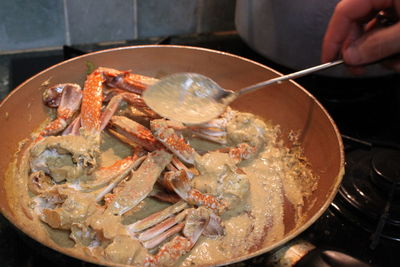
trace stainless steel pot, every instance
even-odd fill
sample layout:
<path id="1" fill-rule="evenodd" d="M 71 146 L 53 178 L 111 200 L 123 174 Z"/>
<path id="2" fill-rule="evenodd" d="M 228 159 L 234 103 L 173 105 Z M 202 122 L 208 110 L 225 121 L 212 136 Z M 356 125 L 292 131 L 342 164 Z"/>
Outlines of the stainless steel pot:
<path id="1" fill-rule="evenodd" d="M 237 0 L 235 20 L 237 31 L 245 42 L 256 51 L 272 61 L 289 68 L 296 70 L 304 69 L 308 67 L 320 64 L 320 58 L 322 42 L 325 31 L 332 13 L 339 0 L 304 0 L 300 1 L 286 0 Z M 344 66 L 333 69 L 323 71 L 317 74 L 335 77 L 353 77 Z M 392 73 L 378 65 L 367 66 L 367 70 L 363 77 L 374 77 L 386 75 Z"/>

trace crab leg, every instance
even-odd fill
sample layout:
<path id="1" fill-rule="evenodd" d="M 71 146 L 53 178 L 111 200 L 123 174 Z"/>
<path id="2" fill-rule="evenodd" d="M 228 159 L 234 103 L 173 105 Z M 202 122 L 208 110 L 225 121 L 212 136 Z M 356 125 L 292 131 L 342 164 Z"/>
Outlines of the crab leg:
<path id="1" fill-rule="evenodd" d="M 107 85 L 114 88 L 119 88 L 133 93 L 140 94 L 149 86 L 157 82 L 158 79 L 142 75 L 136 74 L 126 71 L 120 71 L 115 69 L 102 67 L 98 69 L 105 74 L 106 80 Z"/>
<path id="2" fill-rule="evenodd" d="M 123 172 L 119 175 L 111 182 L 109 183 L 107 187 L 100 192 L 96 197 L 96 202 L 100 201 L 104 196 L 110 192 L 116 187 L 117 187 L 120 182 L 126 177 L 129 172 L 128 170 L 127 173 Z M 145 160 L 146 156 L 143 156 L 139 158 L 134 162 L 131 164 L 133 165 L 131 170 L 134 169 L 135 169 Z"/>
<path id="3" fill-rule="evenodd" d="M 188 207 L 187 203 L 183 201 L 181 201 L 163 210 L 153 214 L 147 217 L 128 226 L 128 231 L 132 233 L 139 232 L 144 230 L 155 225 L 181 211 Z"/>
<path id="4" fill-rule="evenodd" d="M 175 129 L 171 128 L 168 120 L 163 119 L 152 120 L 150 125 L 155 137 L 162 143 L 180 159 L 185 162 L 190 164 L 194 164 L 194 159 L 197 155 L 197 152 L 188 144 L 186 142 L 182 136 L 178 135 Z"/>
<path id="5" fill-rule="evenodd" d="M 131 105 L 143 112 L 147 114 L 150 118 L 155 119 L 157 119 L 161 117 L 157 114 L 151 109 L 146 105 L 142 97 L 134 93 L 122 92 L 121 95 L 126 102 Z"/>
<path id="6" fill-rule="evenodd" d="M 170 168 L 166 167 L 170 170 L 174 170 L 172 171 L 179 170 L 185 170 L 186 174 L 187 174 L 189 179 L 192 179 L 194 176 L 199 174 L 197 170 L 190 169 L 183 164 L 180 160 L 175 157 L 173 157 L 173 158 L 170 165 L 172 165 L 172 167 Z"/>
<path id="7" fill-rule="evenodd" d="M 117 94 L 111 98 L 101 116 L 101 123 L 100 130 L 103 130 L 107 125 L 111 118 L 119 108 L 121 103 L 124 101 L 141 111 L 145 114 L 150 118 L 159 118 L 159 116 L 146 105 L 143 100 L 139 95 L 122 91 L 123 90 L 114 89 Z"/>
<path id="8" fill-rule="evenodd" d="M 183 236 L 179 235 L 175 236 L 172 240 L 168 242 L 161 247 L 156 255 L 149 257 L 145 259 L 145 266 L 170 266 L 174 265 L 179 258 L 183 255 L 190 251 L 206 228 L 209 223 L 210 219 L 209 213 L 205 210 L 195 209 L 191 209 L 190 211 L 188 210 L 185 220 L 183 230 Z M 160 244 L 164 239 L 160 241 L 164 236 L 169 237 L 169 232 L 175 232 L 174 228 L 179 229 L 183 223 L 179 223 L 178 225 L 174 227 L 160 235 L 159 239 L 153 239 Z"/>
<path id="9" fill-rule="evenodd" d="M 102 99 L 103 83 L 106 82 L 102 72 L 97 69 L 90 74 L 89 74 L 84 86 L 82 103 L 81 110 L 81 122 L 82 126 L 88 135 L 99 134 L 100 126 L 100 122 L 102 103 Z"/>
<path id="10" fill-rule="evenodd" d="M 159 142 L 158 142 L 149 129 L 138 123 L 123 116 L 113 116 L 109 122 L 111 129 L 120 134 L 126 138 L 134 143 L 138 143 L 139 145 L 144 147 L 146 150 L 151 151 L 158 149 L 163 149 L 163 145 Z"/>
<path id="11" fill-rule="evenodd" d="M 64 130 L 61 135 L 65 136 L 66 135 L 79 135 L 79 130 L 81 126 L 81 117 L 79 114 Z"/>
<path id="12" fill-rule="evenodd" d="M 168 238 L 180 232 L 184 227 L 184 223 L 178 223 L 177 225 L 160 234 L 152 239 L 149 240 L 142 243 L 145 248 L 150 249 L 154 248 Z"/>
<path id="13" fill-rule="evenodd" d="M 132 175 L 131 179 L 125 183 L 123 188 L 118 193 L 108 206 L 107 211 L 116 215 L 121 215 L 133 208 L 151 192 L 154 184 L 165 167 L 172 159 L 172 155 L 165 151 L 161 150 L 156 150 L 148 155 L 144 162 L 141 165 Z"/>
<path id="14" fill-rule="evenodd" d="M 181 215 L 183 216 L 178 216 L 169 218 L 160 223 L 153 227 L 145 231 L 138 236 L 139 241 L 147 241 L 153 239 L 154 241 L 154 237 L 158 236 L 162 233 L 169 229 L 176 224 L 180 222 L 184 219 L 185 215 Z M 157 244 L 151 247 L 151 248 L 152 248 L 159 244 L 158 242 Z M 146 248 L 150 248 L 150 247 L 146 247 Z"/>
<path id="15" fill-rule="evenodd" d="M 104 130 L 104 129 L 107 125 L 111 119 L 114 114 L 115 114 L 119 107 L 121 102 L 122 102 L 122 96 L 120 95 L 116 95 L 109 101 L 106 107 L 102 113 L 101 116 L 100 121 L 101 119 L 100 131 Z"/>
<path id="16" fill-rule="evenodd" d="M 94 180 L 91 180 L 90 183 L 81 185 L 84 191 L 91 191 L 96 190 L 109 184 L 114 180 L 115 180 L 113 184 L 118 183 L 126 176 L 127 176 L 130 171 L 138 167 L 142 162 L 145 158 L 139 158 L 137 154 L 130 156 L 120 160 L 115 161 L 111 166 L 99 168 L 94 174 Z"/>

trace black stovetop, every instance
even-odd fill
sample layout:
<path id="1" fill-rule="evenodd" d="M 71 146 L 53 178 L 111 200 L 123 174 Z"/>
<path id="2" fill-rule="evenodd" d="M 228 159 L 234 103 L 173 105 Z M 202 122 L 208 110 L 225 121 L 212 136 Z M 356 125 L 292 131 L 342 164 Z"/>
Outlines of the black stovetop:
<path id="1" fill-rule="evenodd" d="M 397 89 L 400 84 L 400 76 L 395 74 L 376 78 L 336 78 L 313 75 L 296 80 L 313 94 L 326 108 L 337 124 L 342 135 L 345 146 L 346 164 L 343 186 L 328 210 L 306 231 L 300 237 L 311 242 L 317 246 L 342 251 L 374 266 L 396 266 L 400 259 L 400 205 L 399 186 L 392 183 L 398 183 L 397 169 L 395 167 L 395 182 L 383 184 L 376 183 L 376 173 L 372 170 L 376 164 L 375 155 L 383 150 L 395 153 L 400 150 L 400 97 Z M 42 266 L 46 264 L 56 264 L 60 266 L 90 266 L 92 265 L 65 256 L 51 250 L 26 237 L 0 216 L 0 266 Z M 69 47 L 57 50 L 27 53 L 14 55 L 0 56 L 0 61 L 8 65 L 9 77 L 9 91 L 25 80 L 43 69 L 61 61 L 80 54 L 112 47 L 95 44 Z M 172 37 L 118 43 L 113 46 L 145 44 L 174 44 L 204 47 L 232 53 L 254 60 L 271 67 L 285 74 L 293 71 L 261 56 L 248 47 L 235 32 L 231 33 Z M 264 255 L 237 265 L 240 266 L 265 266 L 265 260 L 268 255 Z M 359 211 L 358 206 L 372 207 L 371 211 Z M 355 192 L 356 196 L 349 196 L 349 192 Z"/>

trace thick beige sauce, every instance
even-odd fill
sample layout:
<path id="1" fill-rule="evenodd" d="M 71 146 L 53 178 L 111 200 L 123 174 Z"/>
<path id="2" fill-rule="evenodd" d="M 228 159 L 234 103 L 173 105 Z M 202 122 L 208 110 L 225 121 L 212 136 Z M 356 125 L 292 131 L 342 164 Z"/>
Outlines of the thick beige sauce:
<path id="1" fill-rule="evenodd" d="M 298 225 L 302 223 L 304 198 L 317 187 L 317 179 L 299 158 L 300 152 L 288 150 L 279 140 L 279 127 L 266 124 L 249 114 L 238 115 L 238 121 L 233 120 L 227 127 L 229 145 L 245 142 L 258 147 L 257 156 L 236 164 L 226 153 L 211 152 L 198 159 L 195 165 L 201 173 L 192 180 L 192 185 L 204 193 L 213 193 L 224 197 L 231 206 L 221 217 L 225 231 L 223 236 L 213 239 L 202 236 L 189 254 L 183 256 L 176 264 L 181 266 L 204 265 L 220 263 L 245 254 L 258 248 L 275 242 L 283 238 L 291 229 L 285 229 L 284 217 L 287 216 Z M 75 195 L 67 187 L 64 194 L 74 195 L 71 199 L 71 205 L 81 207 L 70 209 L 77 214 L 68 214 L 67 218 L 73 218 L 81 224 L 71 226 L 69 220 L 66 225 L 52 225 L 56 228 L 62 228 L 66 230 L 56 230 L 41 221 L 38 210 L 32 203 L 34 197 L 29 191 L 27 186 L 29 163 L 29 159 L 26 153 L 9 178 L 11 203 L 15 203 L 15 208 L 18 219 L 29 225 L 36 231 L 35 235 L 41 240 L 49 238 L 58 246 L 71 250 L 78 254 L 89 255 L 109 263 L 133 264 L 142 265 L 144 259 L 149 253 L 138 241 L 130 237 L 124 227 L 170 205 L 148 197 L 132 210 L 121 216 L 103 217 L 94 206 L 91 196 L 83 194 Z M 118 159 L 131 154 L 130 148 L 108 134 L 102 134 L 101 159 L 102 165 L 106 166 Z M 189 143 L 200 150 L 213 150 L 220 146 L 207 141 L 192 139 Z M 103 242 L 95 238 L 84 226 L 89 223 L 94 229 L 101 230 L 108 241 Z M 284 207 L 285 200 L 289 202 L 295 210 L 295 214 L 285 214 Z M 237 168 L 241 169 L 246 175 L 236 175 Z M 301 183 L 305 178 L 307 183 Z"/>
<path id="2" fill-rule="evenodd" d="M 219 93 L 218 87 L 213 81 L 206 79 L 198 80 L 197 75 L 193 77 L 189 74 L 174 74 L 161 80 L 144 92 L 143 97 L 147 105 L 164 117 L 185 123 L 192 124 L 196 124 L 203 123 L 215 118 L 225 110 L 225 106 L 214 99 L 214 95 Z"/>

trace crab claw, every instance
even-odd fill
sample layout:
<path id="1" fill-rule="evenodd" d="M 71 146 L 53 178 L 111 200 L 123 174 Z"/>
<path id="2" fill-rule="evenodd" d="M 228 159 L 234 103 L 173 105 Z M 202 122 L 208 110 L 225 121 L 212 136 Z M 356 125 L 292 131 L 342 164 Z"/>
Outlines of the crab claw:
<path id="1" fill-rule="evenodd" d="M 39 135 L 40 137 L 58 134 L 60 132 L 65 129 L 68 124 L 75 114 L 79 109 L 81 103 L 82 97 L 82 91 L 80 86 L 76 84 L 71 84 L 66 84 L 56 85 L 57 88 L 62 88 L 60 99 L 58 105 L 57 114 L 57 118 L 48 125 L 45 128 Z M 57 102 L 59 100 L 53 100 Z"/>

